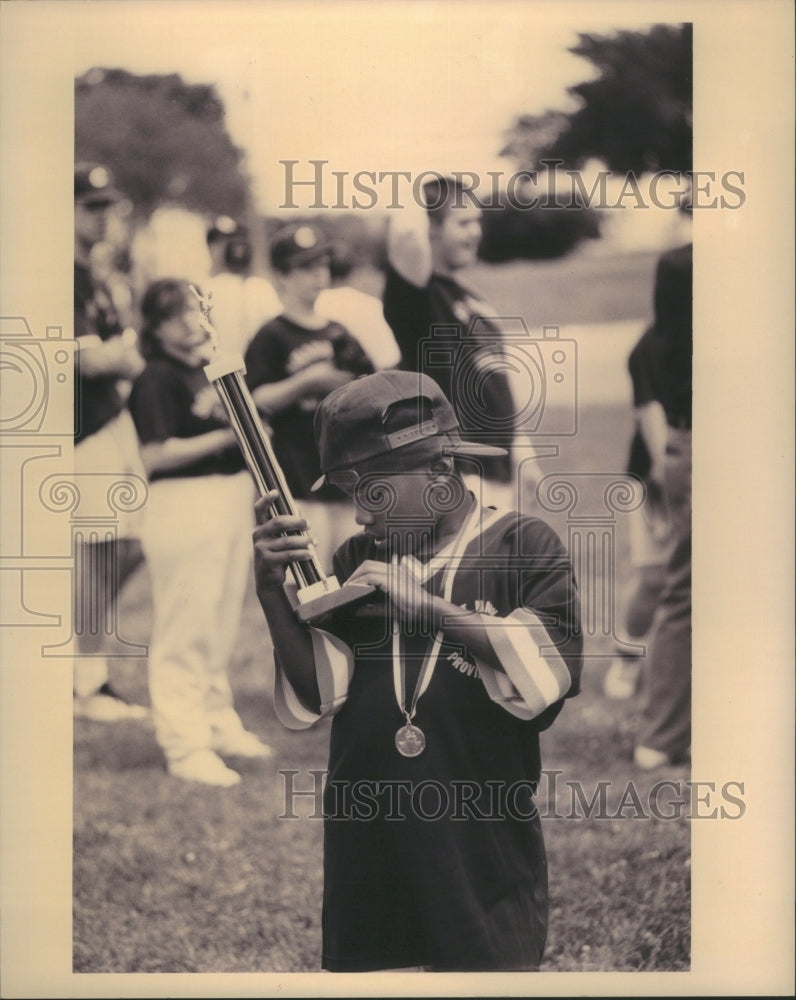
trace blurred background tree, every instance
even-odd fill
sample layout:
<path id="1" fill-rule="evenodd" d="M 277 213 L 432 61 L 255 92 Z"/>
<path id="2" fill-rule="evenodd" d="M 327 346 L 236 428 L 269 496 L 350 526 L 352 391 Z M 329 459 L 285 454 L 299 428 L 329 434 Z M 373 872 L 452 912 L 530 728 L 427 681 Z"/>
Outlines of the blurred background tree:
<path id="1" fill-rule="evenodd" d="M 684 173 L 692 170 L 692 25 L 656 24 L 645 32 L 623 30 L 610 35 L 579 33 L 579 42 L 568 51 L 590 62 L 595 72 L 592 78 L 567 89 L 578 103 L 571 113 L 551 108 L 538 115 L 519 115 L 508 129 L 502 155 L 513 160 L 518 171 L 537 171 L 542 182 L 556 166 L 571 170 L 596 166 L 614 173 L 639 175 L 665 170 Z M 496 213 L 485 213 L 481 256 L 488 261 L 562 256 L 585 240 L 598 237 L 607 214 L 596 211 L 577 194 L 566 207 L 555 202 L 528 210 L 506 202 Z M 527 183 L 528 195 L 545 195 L 531 180 Z"/>
<path id="2" fill-rule="evenodd" d="M 595 78 L 568 88 L 569 94 L 578 99 L 579 107 L 569 113 L 550 111 L 538 116 L 520 115 L 509 129 L 503 155 L 512 157 L 521 169 L 535 169 L 542 160 L 561 160 L 566 168 L 581 168 L 589 159 L 601 160 L 610 171 L 640 173 L 668 170 L 684 172 L 692 170 L 692 24 L 669 25 L 657 24 L 647 32 L 620 31 L 610 36 L 579 33 L 579 43 L 568 51 L 589 61 L 598 72 Z"/>
<path id="3" fill-rule="evenodd" d="M 224 106 L 212 85 L 187 85 L 179 74 L 138 76 L 124 70 L 94 68 L 75 80 L 75 159 L 103 162 L 113 171 L 118 187 L 130 198 L 136 217 L 147 217 L 161 204 L 176 204 L 203 214 L 243 215 L 249 205 L 249 181 L 243 169 L 243 152 L 233 144 L 226 130 Z"/>

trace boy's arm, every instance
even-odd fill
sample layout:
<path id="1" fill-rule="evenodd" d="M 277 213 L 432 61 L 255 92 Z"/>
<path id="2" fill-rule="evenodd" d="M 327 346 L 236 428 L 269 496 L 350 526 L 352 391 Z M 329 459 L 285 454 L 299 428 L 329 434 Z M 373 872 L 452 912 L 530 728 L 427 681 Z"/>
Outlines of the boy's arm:
<path id="1" fill-rule="evenodd" d="M 411 203 L 400 209 L 396 215 L 390 217 L 387 235 L 387 257 L 390 264 L 399 275 L 416 287 L 423 288 L 427 285 L 432 273 L 432 254 L 429 233 L 429 218 L 425 207 Z"/>
<path id="2" fill-rule="evenodd" d="M 313 364 L 277 382 L 268 382 L 252 388 L 251 393 L 258 410 L 266 416 L 280 413 L 296 404 L 307 395 L 327 394 L 339 386 L 351 380 L 351 373 L 338 369 L 330 362 L 322 361 Z"/>
<path id="3" fill-rule="evenodd" d="M 563 699 L 575 696 L 579 692 L 583 660 L 583 642 L 578 591 L 570 556 L 556 533 L 547 524 L 536 518 L 519 518 L 516 527 L 517 537 L 511 548 L 517 555 L 515 607 L 502 617 L 481 615 L 490 643 L 501 664 L 499 671 L 492 670 L 490 662 L 478 661 L 479 673 L 489 696 L 506 710 L 519 718 L 532 719 L 537 728 L 546 728 L 558 714 Z"/>
<path id="4" fill-rule="evenodd" d="M 658 400 L 652 400 L 634 409 L 638 427 L 650 456 L 650 469 L 648 477 L 653 486 L 654 491 L 658 494 L 662 494 L 663 488 L 666 444 L 668 437 L 668 426 L 663 405 Z"/>
<path id="5" fill-rule="evenodd" d="M 513 715 L 526 719 L 552 720 L 548 710 L 562 699 L 577 694 L 582 663 L 582 648 L 577 591 L 569 559 L 552 530 L 544 526 L 533 529 L 534 537 L 526 537 L 525 542 L 536 543 L 536 549 L 520 548 L 535 554 L 528 557 L 525 573 L 529 578 L 518 597 L 518 606 L 505 616 L 469 612 L 441 597 L 428 594 L 408 570 L 372 561 L 363 563 L 346 582 L 370 584 L 388 593 L 392 604 L 406 619 L 443 632 L 445 640 L 465 646 L 476 660 L 480 675 L 489 696 Z"/>
<path id="6" fill-rule="evenodd" d="M 650 469 L 649 478 L 655 491 L 660 493 L 662 489 L 668 428 L 661 392 L 660 380 L 664 363 L 660 344 L 650 336 L 649 329 L 634 347 L 628 358 L 628 370 L 631 375 L 635 421 L 650 457 Z"/>
<path id="7" fill-rule="evenodd" d="M 164 440 L 147 442 L 140 445 L 141 458 L 146 471 L 149 475 L 153 473 L 180 469 L 213 456 L 235 445 L 237 440 L 234 431 L 230 428 L 219 428 L 190 438 L 170 437 Z"/>
<path id="8" fill-rule="evenodd" d="M 97 378 L 116 377 L 124 379 L 134 379 L 143 371 L 145 363 L 138 350 L 136 334 L 132 329 L 103 340 L 97 335 L 91 333 L 76 337 L 77 350 L 75 358 L 78 374 L 83 378 Z"/>
<path id="9" fill-rule="evenodd" d="M 284 588 L 287 564 L 309 557 L 309 540 L 304 535 L 286 535 L 286 531 L 306 531 L 307 525 L 303 519 L 289 516 L 268 516 L 277 493 L 271 492 L 256 502 L 255 509 L 257 524 L 254 534 L 254 565 L 256 592 L 267 621 L 273 644 L 276 670 L 275 685 L 275 705 L 280 722 L 292 729 L 308 728 L 325 715 L 334 714 L 344 703 L 353 669 L 353 657 L 348 647 L 330 634 L 300 623 L 295 615 Z"/>
<path id="10" fill-rule="evenodd" d="M 275 374 L 284 374 L 284 363 L 266 325 L 256 336 L 247 350 L 245 358 L 246 381 L 258 410 L 266 416 L 276 415 L 295 405 L 307 395 L 325 395 L 351 378 L 350 374 L 339 371 L 331 361 L 319 360 L 281 378 L 274 378 Z"/>
<path id="11" fill-rule="evenodd" d="M 446 639 L 466 645 L 473 654 L 488 663 L 495 669 L 501 669 L 501 664 L 490 643 L 480 615 L 457 606 L 442 597 L 428 593 L 405 566 L 395 566 L 374 560 L 365 560 L 351 575 L 345 583 L 374 586 L 390 596 L 391 607 L 398 612 L 400 618 L 408 622 L 423 623 L 433 632 L 440 630 L 444 632 Z"/>

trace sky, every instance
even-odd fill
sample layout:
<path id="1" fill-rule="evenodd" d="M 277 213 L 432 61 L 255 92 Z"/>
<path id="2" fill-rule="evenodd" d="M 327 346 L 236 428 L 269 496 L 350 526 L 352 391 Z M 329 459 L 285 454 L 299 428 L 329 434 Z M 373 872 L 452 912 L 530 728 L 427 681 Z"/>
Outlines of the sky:
<path id="1" fill-rule="evenodd" d="M 371 2 L 363 0 L 230 0 L 108 1 L 101 3 L 74 3 L 74 68 L 76 76 L 93 67 L 123 68 L 136 73 L 180 73 L 187 82 L 214 83 L 227 109 L 227 127 L 234 142 L 244 149 L 258 207 L 269 211 L 284 200 L 286 169 L 279 160 L 295 159 L 294 177 L 308 179 L 315 175 L 309 160 L 325 160 L 324 175 L 332 185 L 331 171 L 344 172 L 344 200 L 351 198 L 351 176 L 357 171 L 410 171 L 414 177 L 423 170 L 512 171 L 512 164 L 499 158 L 504 132 L 517 114 L 574 107 L 565 87 L 590 77 L 591 65 L 567 51 L 582 30 L 611 34 L 619 28 L 642 29 L 650 24 L 651 7 L 642 3 L 560 2 L 554 5 L 533 0 Z"/>

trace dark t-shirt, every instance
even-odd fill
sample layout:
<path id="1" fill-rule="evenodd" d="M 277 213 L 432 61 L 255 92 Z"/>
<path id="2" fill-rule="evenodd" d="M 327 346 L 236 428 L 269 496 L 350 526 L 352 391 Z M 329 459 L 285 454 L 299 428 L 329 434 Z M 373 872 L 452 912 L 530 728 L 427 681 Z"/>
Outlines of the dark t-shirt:
<path id="1" fill-rule="evenodd" d="M 332 721 L 328 779 L 326 789 L 324 966 L 334 971 L 360 971 L 404 963 L 424 965 L 449 955 L 464 968 L 471 948 L 473 963 L 533 961 L 533 919 L 545 920 L 544 848 L 533 818 L 532 788 L 540 775 L 539 733 L 550 725 L 563 705 L 559 700 L 532 721 L 518 718 L 490 699 L 468 648 L 444 641 L 430 682 L 419 699 L 414 722 L 426 736 L 426 748 L 419 757 L 405 758 L 395 749 L 395 733 L 404 723 L 396 697 L 390 626 L 376 606 L 375 614 L 353 615 L 328 627 L 356 653 L 347 699 Z M 571 563 L 559 538 L 545 522 L 509 512 L 492 523 L 466 548 L 453 581 L 452 603 L 503 618 L 519 607 L 531 608 L 541 620 L 572 676 L 568 697 L 578 693 L 582 643 Z M 334 573 L 342 581 L 365 559 L 384 560 L 384 555 L 363 533 L 348 540 L 334 557 Z M 408 706 L 431 639 L 402 631 L 401 641 Z M 502 899 L 517 922 L 511 940 L 496 941 L 493 908 Z M 439 573 L 427 588 L 439 594 Z"/>
<path id="2" fill-rule="evenodd" d="M 96 335 L 104 341 L 121 333 L 122 329 L 109 292 L 106 287 L 94 279 L 88 267 L 76 261 L 74 265 L 74 338 Z M 74 386 L 75 390 L 75 444 L 80 442 L 103 427 L 123 409 L 123 401 L 117 387 L 117 376 L 87 377 L 80 372 L 78 350 L 76 357 Z"/>
<path id="3" fill-rule="evenodd" d="M 190 367 L 167 355 L 158 355 L 148 361 L 145 369 L 134 383 L 129 401 L 129 406 L 141 443 L 164 442 L 171 438 L 190 438 L 228 426 L 226 422 L 209 415 L 210 406 L 219 399 L 215 388 L 210 384 L 202 368 Z M 229 448 L 184 467 L 154 472 L 150 476 L 151 481 L 167 478 L 177 478 L 236 473 L 245 468 L 245 462 L 238 446 L 234 442 Z"/>
<path id="4" fill-rule="evenodd" d="M 692 364 L 693 342 L 692 306 L 693 290 L 693 247 L 690 243 L 664 253 L 657 264 L 654 295 L 655 317 L 653 328 L 662 345 L 666 388 L 664 402 L 668 422 L 673 426 L 690 429 L 692 418 Z"/>
<path id="5" fill-rule="evenodd" d="M 279 382 L 317 361 L 331 361 L 337 368 L 351 372 L 357 376 L 372 373 L 373 367 L 360 345 L 340 323 L 330 322 L 320 329 L 306 328 L 281 315 L 263 325 L 247 349 L 245 359 L 247 384 L 253 389 L 263 384 Z M 294 498 L 342 499 L 339 491 L 329 486 L 311 494 L 311 486 L 321 475 L 320 460 L 314 432 L 314 414 L 323 396 L 308 394 L 297 403 L 269 419 L 273 432 L 273 449 Z"/>
<path id="6" fill-rule="evenodd" d="M 628 359 L 628 369 L 631 376 L 634 407 L 638 408 L 656 400 L 665 408 L 666 378 L 664 368 L 664 346 L 652 327 L 649 327 L 633 348 Z M 649 472 L 651 462 L 649 452 L 641 433 L 637 428 L 631 441 L 627 472 L 644 480 Z"/>
<path id="7" fill-rule="evenodd" d="M 392 267 L 388 265 L 383 296 L 384 315 L 394 334 L 402 355 L 401 367 L 407 370 L 423 372 L 435 380 L 452 404 L 465 438 L 508 448 L 512 445 L 514 422 L 514 402 L 506 374 L 498 365 L 489 370 L 489 362 L 500 357 L 501 347 L 500 329 L 494 321 L 495 311 L 473 292 L 449 276 L 434 273 L 425 287 L 420 288 L 407 281 Z M 511 458 L 507 457 L 479 459 L 485 478 L 506 482 L 511 479 Z"/>

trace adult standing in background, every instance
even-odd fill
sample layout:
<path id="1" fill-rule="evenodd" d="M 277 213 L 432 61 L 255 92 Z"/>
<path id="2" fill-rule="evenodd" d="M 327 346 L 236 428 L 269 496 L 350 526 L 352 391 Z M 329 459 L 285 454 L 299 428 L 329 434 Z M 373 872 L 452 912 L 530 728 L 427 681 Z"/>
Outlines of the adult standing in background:
<path id="1" fill-rule="evenodd" d="M 668 435 L 666 412 L 663 403 L 666 381 L 663 339 L 656 334 L 654 326 L 649 326 L 634 346 L 628 358 L 628 369 L 632 380 L 634 429 L 630 445 L 626 472 L 644 483 L 646 495 L 643 505 L 629 512 L 629 568 L 627 585 L 623 598 L 624 629 L 632 640 L 643 640 L 649 634 L 659 602 L 668 559 L 670 534 L 668 514 L 663 488 L 666 444 Z M 632 697 L 637 692 L 645 659 L 644 653 L 630 653 L 622 643 L 618 645 L 604 680 L 604 691 L 609 698 L 624 699 Z"/>
<path id="2" fill-rule="evenodd" d="M 121 199 L 109 170 L 98 163 L 77 163 L 74 175 L 74 242 L 75 429 L 74 468 L 86 489 L 94 474 L 136 475 L 144 479 L 145 473 L 140 460 L 135 429 L 123 399 L 130 382 L 143 370 L 144 362 L 138 350 L 136 331 L 122 328 L 110 292 L 91 272 L 91 249 L 106 238 L 109 210 Z M 84 541 L 76 558 L 74 586 L 74 619 L 77 623 L 81 596 L 92 594 L 96 606 L 86 610 L 95 628 L 76 630 L 77 652 L 73 668 L 74 715 L 102 722 L 144 718 L 149 714 L 143 706 L 128 703 L 111 687 L 105 650 L 107 624 L 122 585 L 143 559 L 134 515 L 119 514 L 114 541 Z M 102 581 L 88 578 L 99 571 L 97 567 L 113 567 Z"/>
<path id="3" fill-rule="evenodd" d="M 506 457 L 478 459 L 479 471 L 486 487 L 487 501 L 511 508 L 518 506 L 516 488 L 518 458 L 515 420 L 516 408 L 502 356 L 500 319 L 496 310 L 462 282 L 462 272 L 476 263 L 481 236 L 481 210 L 459 182 L 439 176 L 424 185 L 425 206 L 410 205 L 390 220 L 387 239 L 388 262 L 382 308 L 401 351 L 401 368 L 430 375 L 440 386 L 453 407 L 464 432 L 507 451 Z M 535 463 L 524 460 L 523 473 L 538 478 Z"/>
<path id="4" fill-rule="evenodd" d="M 646 678 L 645 706 L 634 752 L 635 765 L 647 770 L 688 759 L 691 741 L 691 568 L 692 368 L 693 333 L 692 324 L 693 246 L 690 242 L 662 255 L 657 266 L 654 296 L 655 313 L 654 332 L 659 339 L 665 383 L 662 400 L 666 414 L 667 430 L 662 486 L 670 517 L 672 551 L 666 566 L 664 584 L 649 651 Z"/>

